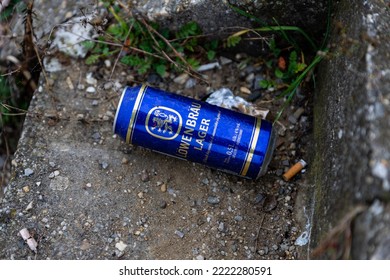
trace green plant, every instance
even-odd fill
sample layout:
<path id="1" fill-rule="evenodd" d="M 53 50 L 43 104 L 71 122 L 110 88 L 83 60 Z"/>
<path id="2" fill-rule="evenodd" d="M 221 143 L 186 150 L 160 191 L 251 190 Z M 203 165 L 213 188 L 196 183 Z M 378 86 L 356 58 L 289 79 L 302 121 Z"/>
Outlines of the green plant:
<path id="1" fill-rule="evenodd" d="M 218 46 L 218 40 L 206 41 L 198 24 L 192 21 L 187 23 L 174 33 L 154 22 L 147 22 L 142 19 L 137 19 L 126 14 L 116 5 L 108 1 L 102 1 L 113 18 L 113 23 L 109 25 L 105 32 L 95 40 L 83 42 L 84 46 L 91 52 L 86 59 L 86 64 L 94 64 L 98 62 L 103 58 L 109 57 L 115 54 L 119 54 L 116 60 L 137 70 L 140 75 L 152 70 L 163 77 L 168 70 L 184 70 L 194 74 L 194 70 L 198 67 L 202 59 L 206 59 L 211 60 L 215 57 Z"/>
<path id="2" fill-rule="evenodd" d="M 244 29 L 231 35 L 227 39 L 227 46 L 230 47 L 236 46 L 241 40 L 243 35 L 250 33 L 258 34 L 265 32 L 272 32 L 281 35 L 291 46 L 288 50 L 286 56 L 288 65 L 283 65 L 280 61 L 286 62 L 285 58 L 281 56 L 284 51 L 277 47 L 274 39 L 271 39 L 268 44 L 271 54 L 270 58 L 264 62 L 267 68 L 271 70 L 270 78 L 260 81 L 260 86 L 266 89 L 276 88 L 278 89 L 287 88 L 280 94 L 276 98 L 287 98 L 277 115 L 274 122 L 278 120 L 285 109 L 291 101 L 298 88 L 308 75 L 312 75 L 312 70 L 317 66 L 326 55 L 328 50 L 325 46 L 328 38 L 330 27 L 330 17 L 332 1 L 328 0 L 328 18 L 325 36 L 320 48 L 309 35 L 300 28 L 295 26 L 282 26 L 274 19 L 276 26 L 267 26 L 251 29 Z M 308 65 L 304 62 L 304 55 L 295 40 L 286 33 L 293 32 L 301 34 L 307 41 L 315 53 L 314 57 Z M 254 16 L 234 6 L 229 4 L 231 8 L 240 14 L 259 22 L 264 25 L 262 21 Z M 301 58 L 298 57 L 298 53 L 301 53 Z"/>

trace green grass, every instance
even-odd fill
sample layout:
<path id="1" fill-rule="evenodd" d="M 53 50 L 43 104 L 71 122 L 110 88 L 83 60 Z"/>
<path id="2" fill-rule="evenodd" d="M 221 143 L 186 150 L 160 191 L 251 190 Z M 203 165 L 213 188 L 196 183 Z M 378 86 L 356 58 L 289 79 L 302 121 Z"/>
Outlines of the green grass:
<path id="1" fill-rule="evenodd" d="M 291 47 L 289 53 L 284 56 L 288 58 L 288 65 L 284 70 L 279 66 L 277 60 L 281 56 L 282 50 L 276 46 L 275 40 L 271 39 L 268 44 L 270 49 L 271 57 L 265 63 L 268 68 L 273 70 L 270 78 L 260 82 L 260 86 L 266 89 L 274 89 L 280 87 L 287 87 L 282 93 L 276 95 L 276 98 L 286 98 L 281 108 L 278 112 L 274 121 L 277 122 L 285 109 L 290 103 L 301 85 L 308 75 L 312 75 L 313 71 L 317 65 L 321 62 L 328 52 L 326 46 L 330 30 L 330 21 L 332 5 L 332 0 L 328 0 L 328 10 L 327 23 L 325 35 L 320 46 L 303 30 L 296 26 L 287 26 L 281 25 L 274 19 L 276 25 L 273 26 L 265 25 L 263 21 L 237 7 L 230 5 L 232 9 L 241 15 L 249 18 L 264 26 L 256 28 L 240 30 L 227 38 L 227 47 L 233 47 L 240 43 L 242 36 L 252 33 L 256 34 L 267 33 L 279 34 Z M 303 54 L 302 49 L 290 33 L 302 35 L 310 46 L 313 52 L 309 54 Z M 309 56 L 313 57 L 309 64 L 304 63 L 304 58 Z M 300 59 L 298 53 L 302 54 Z"/>

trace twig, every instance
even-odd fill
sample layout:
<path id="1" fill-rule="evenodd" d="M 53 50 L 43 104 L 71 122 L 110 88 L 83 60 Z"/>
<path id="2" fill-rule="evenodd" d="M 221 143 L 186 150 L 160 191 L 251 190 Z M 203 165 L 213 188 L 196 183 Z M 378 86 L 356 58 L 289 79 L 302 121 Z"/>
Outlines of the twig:
<path id="1" fill-rule="evenodd" d="M 257 231 L 255 242 L 255 252 L 257 252 L 258 241 L 259 237 L 260 231 L 262 227 L 263 222 L 265 217 L 265 215 L 264 213 L 260 222 L 260 224 Z"/>
<path id="2" fill-rule="evenodd" d="M 112 78 L 112 76 L 116 67 L 122 52 L 124 50 L 125 46 L 126 43 L 129 37 L 134 24 L 134 22 L 132 22 L 131 26 L 130 26 L 125 38 L 124 42 L 121 48 L 121 50 L 118 54 L 116 58 L 115 62 L 110 75 L 109 80 L 113 79 Z"/>
<path id="3" fill-rule="evenodd" d="M 316 257 L 324 253 L 331 245 L 340 234 L 344 232 L 346 233 L 346 237 L 350 236 L 350 232 L 348 235 L 348 231 L 350 231 L 351 222 L 356 218 L 356 216 L 363 212 L 368 208 L 364 205 L 357 205 L 344 216 L 336 227 L 335 227 L 328 233 L 323 241 L 312 251 L 311 256 Z M 351 247 L 350 243 L 346 243 L 345 250 L 343 255 L 344 257 L 349 256 L 350 247 Z M 346 241 L 349 242 L 351 241 Z"/>
<path id="4" fill-rule="evenodd" d="M 163 40 L 167 45 L 174 53 L 176 57 L 177 57 L 183 62 L 184 66 L 182 66 L 173 61 L 163 50 L 159 49 L 158 49 L 164 56 L 167 59 L 177 67 L 180 68 L 185 68 L 185 71 L 190 75 L 202 81 L 207 83 L 207 81 L 202 78 L 197 72 L 193 71 L 191 65 L 184 59 L 182 55 L 179 54 L 169 41 L 151 26 L 145 21 L 147 20 L 142 19 L 142 23 L 146 26 L 148 32 L 153 40 L 157 46 L 159 45 L 156 39 L 153 35 L 152 33 L 156 34 L 159 38 Z"/>

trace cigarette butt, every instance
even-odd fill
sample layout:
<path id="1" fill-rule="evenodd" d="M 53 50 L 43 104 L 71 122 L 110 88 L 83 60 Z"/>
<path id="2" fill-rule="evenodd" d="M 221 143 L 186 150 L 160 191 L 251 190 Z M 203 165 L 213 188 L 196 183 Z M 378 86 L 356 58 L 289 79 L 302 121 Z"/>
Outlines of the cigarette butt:
<path id="1" fill-rule="evenodd" d="M 301 159 L 295 164 L 286 172 L 283 175 L 283 179 L 286 181 L 288 181 L 304 168 L 307 164 L 304 160 Z"/>

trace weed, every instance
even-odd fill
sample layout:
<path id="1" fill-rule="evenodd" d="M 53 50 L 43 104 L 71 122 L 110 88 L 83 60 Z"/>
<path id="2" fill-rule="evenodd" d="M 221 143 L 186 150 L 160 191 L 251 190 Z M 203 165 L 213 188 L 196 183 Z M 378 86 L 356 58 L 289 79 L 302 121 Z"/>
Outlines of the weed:
<path id="1" fill-rule="evenodd" d="M 285 40 L 292 46 L 285 51 L 277 47 L 274 39 L 271 39 L 268 43 L 271 55 L 265 62 L 266 67 L 271 71 L 270 78 L 260 81 L 260 86 L 265 89 L 280 89 L 287 88 L 280 94 L 276 96 L 279 98 L 287 98 L 282 107 L 277 114 L 274 122 L 278 121 L 281 115 L 292 99 L 298 88 L 308 75 L 311 75 L 313 70 L 327 54 L 328 50 L 325 46 L 328 38 L 330 26 L 330 14 L 332 1 L 328 0 L 328 16 L 327 29 L 324 40 L 319 48 L 312 38 L 300 28 L 295 26 L 282 26 L 274 19 L 276 26 L 267 26 L 251 29 L 244 29 L 237 32 L 228 37 L 226 45 L 230 47 L 236 46 L 241 40 L 243 35 L 251 33 L 259 34 L 266 32 L 280 33 Z M 307 41 L 316 54 L 308 66 L 305 62 L 305 56 L 294 39 L 287 34 L 287 32 L 293 32 L 301 34 Z M 231 8 L 240 14 L 261 23 L 261 20 L 234 6 L 229 4 Z"/>
<path id="2" fill-rule="evenodd" d="M 120 62 L 137 70 L 139 74 L 144 74 L 151 70 L 164 77 L 167 71 L 171 70 L 175 71 L 182 70 L 194 73 L 194 70 L 200 65 L 201 59 L 206 59 L 211 60 L 215 58 L 218 42 L 217 40 L 204 42 L 204 37 L 201 29 L 197 23 L 193 21 L 187 23 L 174 33 L 154 22 L 147 22 L 142 19 L 137 19 L 128 14 L 124 15 L 120 8 L 109 1 L 103 1 L 105 6 L 114 19 L 113 23 L 109 25 L 104 34 L 98 37 L 96 41 L 86 41 L 82 44 L 91 51 L 86 60 L 86 64 L 94 64 L 98 62 L 103 58 L 109 57 L 116 53 Z M 122 45 L 121 49 L 115 48 L 109 43 L 111 40 Z"/>

